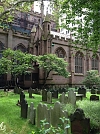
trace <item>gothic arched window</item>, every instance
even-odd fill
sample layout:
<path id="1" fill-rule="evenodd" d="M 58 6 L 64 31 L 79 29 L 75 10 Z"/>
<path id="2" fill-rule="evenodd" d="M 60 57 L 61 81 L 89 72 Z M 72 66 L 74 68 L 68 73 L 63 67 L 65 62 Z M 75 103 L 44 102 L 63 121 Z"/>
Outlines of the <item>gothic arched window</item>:
<path id="1" fill-rule="evenodd" d="M 92 70 L 98 70 L 98 56 L 96 55 L 95 57 L 93 54 L 92 58 L 92 62 L 91 60 L 92 64 Z"/>
<path id="2" fill-rule="evenodd" d="M 14 49 L 15 50 L 21 50 L 22 52 L 26 52 L 27 51 L 26 47 L 22 44 L 21 43 L 17 45 Z"/>
<path id="3" fill-rule="evenodd" d="M 81 52 L 77 52 L 75 56 L 75 73 L 83 73 L 83 54 Z"/>
<path id="4" fill-rule="evenodd" d="M 60 58 L 64 58 L 65 56 L 65 52 L 63 48 L 58 48 L 55 52 L 56 55 Z"/>

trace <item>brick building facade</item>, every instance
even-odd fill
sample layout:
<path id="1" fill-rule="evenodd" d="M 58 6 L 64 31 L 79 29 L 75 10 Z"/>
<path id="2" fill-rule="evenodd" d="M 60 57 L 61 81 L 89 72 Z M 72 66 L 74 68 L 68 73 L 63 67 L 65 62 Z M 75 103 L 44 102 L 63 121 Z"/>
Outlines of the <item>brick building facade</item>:
<path id="1" fill-rule="evenodd" d="M 95 57 L 93 57 L 92 51 L 88 51 L 81 48 L 77 50 L 71 42 L 71 37 L 68 36 L 60 33 L 56 30 L 54 21 L 50 21 L 48 14 L 42 24 L 41 21 L 41 17 L 40 15 L 35 13 L 34 15 L 36 18 L 36 16 L 38 17 L 33 20 L 38 23 L 33 23 L 31 22 L 32 25 L 30 29 L 29 28 L 25 29 L 26 25 L 22 28 L 28 32 L 23 31 L 21 28 L 17 31 L 18 29 L 16 24 L 11 25 L 13 26 L 13 27 L 5 30 L 5 29 L 0 28 L 0 52 L 1 50 L 0 56 L 2 56 L 2 51 L 4 47 L 13 49 L 14 50 L 19 49 L 23 51 L 23 52 L 27 51 L 32 54 L 37 55 L 41 55 L 50 53 L 57 54 L 59 58 L 60 57 L 65 59 L 68 63 L 69 64 L 67 70 L 71 73 L 71 77 L 67 78 L 61 77 L 63 76 L 58 76 L 56 73 L 52 72 L 49 77 L 47 81 L 48 86 L 49 85 L 78 85 L 82 84 L 82 81 L 88 70 L 95 69 L 100 70 L 99 63 L 100 65 L 100 58 L 99 51 Z M 33 87 L 37 87 L 43 83 L 45 75 L 45 73 L 43 70 L 39 70 L 37 66 L 38 65 L 36 65 L 34 70 L 31 75 L 25 75 L 21 76 L 19 81 L 24 87 L 28 87 L 32 86 Z M 13 81 L 11 76 L 10 74 L 6 76 L 4 75 L 0 77 L 0 83 L 2 83 L 7 80 L 8 81 Z M 14 29 L 15 25 L 16 29 Z M 24 20 L 23 23 L 24 25 Z M 28 22 L 27 25 L 28 27 Z M 30 31 L 31 28 L 31 33 Z"/>

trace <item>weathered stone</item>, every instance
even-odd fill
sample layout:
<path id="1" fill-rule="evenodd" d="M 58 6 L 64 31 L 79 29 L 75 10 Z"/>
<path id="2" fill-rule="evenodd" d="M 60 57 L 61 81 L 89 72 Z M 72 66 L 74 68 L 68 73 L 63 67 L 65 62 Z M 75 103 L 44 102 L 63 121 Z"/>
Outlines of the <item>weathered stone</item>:
<path id="1" fill-rule="evenodd" d="M 73 90 L 70 90 L 68 93 L 68 103 L 70 103 L 74 105 L 76 104 L 76 92 L 75 94 Z"/>
<path id="2" fill-rule="evenodd" d="M 52 103 L 52 93 L 51 92 L 47 92 L 47 103 Z"/>
<path id="3" fill-rule="evenodd" d="M 42 91 L 42 101 L 47 101 L 47 90 L 45 89 L 43 90 Z"/>
<path id="4" fill-rule="evenodd" d="M 31 102 L 30 107 L 28 109 L 28 117 L 31 124 L 35 125 L 35 121 L 36 113 L 36 108 L 35 110 L 33 102 Z"/>
<path id="5" fill-rule="evenodd" d="M 74 134 L 90 134 L 90 119 L 86 118 L 85 117 L 84 111 L 83 110 L 78 108 L 79 109 L 75 109 L 77 110 L 72 114 L 70 115 L 71 127 L 71 133 Z"/>
<path id="6" fill-rule="evenodd" d="M 60 95 L 59 100 L 60 102 L 65 104 L 68 103 L 68 97 L 64 95 L 66 94 L 64 92 Z"/>
<path id="7" fill-rule="evenodd" d="M 23 118 L 27 118 L 28 109 L 28 105 L 26 100 L 24 99 L 21 104 L 21 117 Z"/>

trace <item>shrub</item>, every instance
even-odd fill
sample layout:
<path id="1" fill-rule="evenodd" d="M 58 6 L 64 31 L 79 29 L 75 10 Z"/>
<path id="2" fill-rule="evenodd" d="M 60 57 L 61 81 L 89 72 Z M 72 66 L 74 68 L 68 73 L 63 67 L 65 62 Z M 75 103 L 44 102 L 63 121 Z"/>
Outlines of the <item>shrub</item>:
<path id="1" fill-rule="evenodd" d="M 100 78 L 99 74 L 97 70 L 89 70 L 91 71 L 87 71 L 87 73 L 83 81 L 83 84 L 88 88 L 89 88 L 95 85 L 100 85 Z"/>

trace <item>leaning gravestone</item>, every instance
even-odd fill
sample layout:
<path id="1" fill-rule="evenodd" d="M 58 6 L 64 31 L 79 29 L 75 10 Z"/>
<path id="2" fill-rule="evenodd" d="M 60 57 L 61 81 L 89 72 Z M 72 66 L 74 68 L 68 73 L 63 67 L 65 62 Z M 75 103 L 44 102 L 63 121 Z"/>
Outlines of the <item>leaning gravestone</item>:
<path id="1" fill-rule="evenodd" d="M 21 104 L 21 117 L 23 118 L 27 118 L 28 109 L 28 105 L 26 100 L 24 99 Z"/>
<path id="2" fill-rule="evenodd" d="M 70 115 L 71 129 L 71 133 L 74 134 L 90 134 L 90 119 L 89 118 L 85 118 L 84 111 L 83 110 L 78 108 L 79 109 L 75 109 L 77 110 L 72 114 Z"/>
<path id="3" fill-rule="evenodd" d="M 47 90 L 45 89 L 43 90 L 42 91 L 42 101 L 47 101 Z"/>
<path id="4" fill-rule="evenodd" d="M 76 104 L 76 93 L 72 90 L 71 89 L 68 93 L 68 103 L 72 103 L 70 104 L 74 105 Z"/>
<path id="5" fill-rule="evenodd" d="M 35 121 L 36 113 L 36 108 L 35 110 L 33 102 L 31 102 L 30 107 L 28 109 L 28 117 L 31 124 L 35 125 Z"/>

